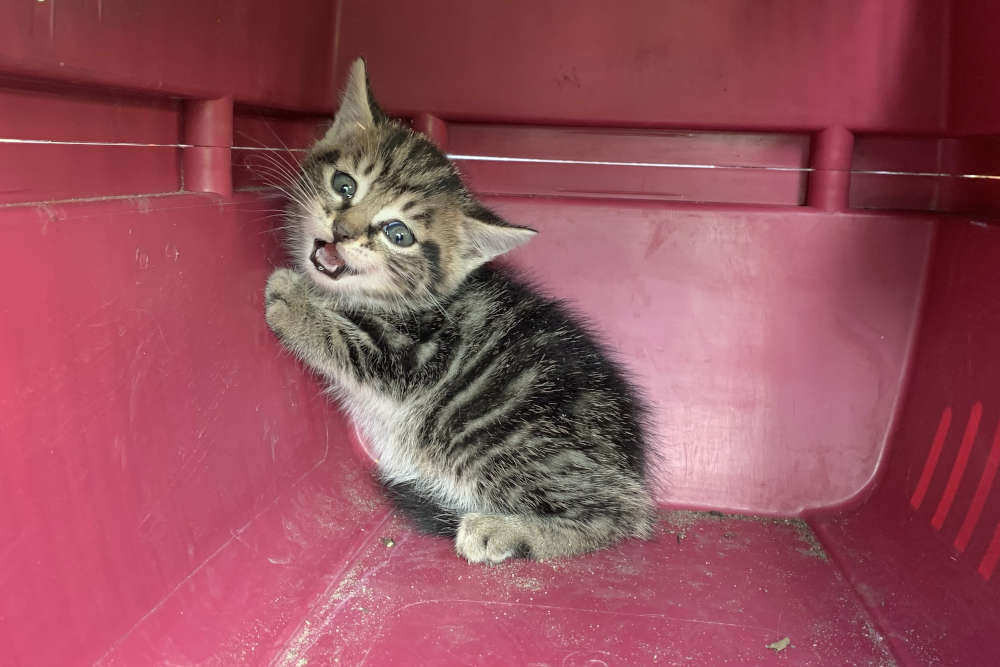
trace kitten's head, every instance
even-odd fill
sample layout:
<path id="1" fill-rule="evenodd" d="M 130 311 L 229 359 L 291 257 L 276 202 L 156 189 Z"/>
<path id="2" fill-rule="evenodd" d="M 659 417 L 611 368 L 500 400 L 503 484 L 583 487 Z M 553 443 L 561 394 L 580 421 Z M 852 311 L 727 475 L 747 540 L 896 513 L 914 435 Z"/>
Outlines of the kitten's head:
<path id="1" fill-rule="evenodd" d="M 296 261 L 316 284 L 354 307 L 401 310 L 428 309 L 455 290 L 470 273 L 485 262 L 524 243 L 536 234 L 531 229 L 509 225 L 474 200 L 462 183 L 453 165 L 428 139 L 384 115 L 371 94 L 363 60 L 354 62 L 339 110 L 327 134 L 312 147 L 304 163 L 292 217 L 294 221 L 292 243 Z"/>

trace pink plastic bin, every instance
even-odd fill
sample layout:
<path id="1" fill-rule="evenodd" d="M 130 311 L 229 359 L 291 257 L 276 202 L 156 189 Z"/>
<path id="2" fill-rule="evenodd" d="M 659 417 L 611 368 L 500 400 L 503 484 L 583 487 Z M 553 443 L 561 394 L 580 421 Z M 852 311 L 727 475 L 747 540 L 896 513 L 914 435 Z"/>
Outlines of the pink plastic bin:
<path id="1" fill-rule="evenodd" d="M 1000 5 L 992 0 L 569 0 L 478 2 L 11 0 L 0 5 L 0 597 L 0 665 L 53 665 L 964 665 L 1000 665 L 1000 129 Z M 382 106 L 430 135 L 458 164 L 471 187 L 501 214 L 542 234 L 508 259 L 590 317 L 645 388 L 654 406 L 658 446 L 669 464 L 659 497 L 664 513 L 655 538 L 564 561 L 477 567 L 459 560 L 448 541 L 419 535 L 385 503 L 363 444 L 309 374 L 281 350 L 263 321 L 262 286 L 272 268 L 285 262 L 276 229 L 281 201 L 263 183 L 294 163 L 331 116 L 348 63 L 363 54 Z"/>

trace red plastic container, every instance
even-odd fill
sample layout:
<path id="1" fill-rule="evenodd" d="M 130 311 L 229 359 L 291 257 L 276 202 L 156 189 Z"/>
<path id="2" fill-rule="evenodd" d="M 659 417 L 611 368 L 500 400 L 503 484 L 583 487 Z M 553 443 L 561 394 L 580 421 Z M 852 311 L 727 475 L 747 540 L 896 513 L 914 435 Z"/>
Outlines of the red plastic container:
<path id="1" fill-rule="evenodd" d="M 1000 664 L 1000 92 L 999 5 L 989 0 L 793 0 L 425 2 L 22 0 L 0 6 L 0 636 L 0 663 L 7 665 L 279 665 Z M 276 197 L 261 184 L 294 159 L 330 118 L 348 62 L 365 55 L 379 101 L 429 134 L 456 160 L 471 186 L 508 219 L 542 232 L 509 259 L 588 315 L 643 384 L 654 404 L 659 446 L 668 464 L 660 493 L 664 517 L 656 538 L 565 561 L 473 567 L 456 557 L 448 541 L 418 535 L 388 508 L 363 445 L 314 380 L 274 341 L 263 320 L 262 287 L 271 267 L 281 264 Z"/>

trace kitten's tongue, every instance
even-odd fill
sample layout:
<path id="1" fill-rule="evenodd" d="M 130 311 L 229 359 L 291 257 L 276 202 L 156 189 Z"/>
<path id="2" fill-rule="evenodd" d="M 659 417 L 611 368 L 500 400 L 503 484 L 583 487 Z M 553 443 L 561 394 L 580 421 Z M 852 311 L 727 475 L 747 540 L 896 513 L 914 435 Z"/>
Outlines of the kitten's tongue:
<path id="1" fill-rule="evenodd" d="M 336 243 L 328 243 L 320 248 L 317 253 L 317 259 L 327 268 L 331 270 L 337 269 L 344 263 L 336 249 Z"/>
<path id="2" fill-rule="evenodd" d="M 337 252 L 335 243 L 327 243 L 317 240 L 313 251 L 310 256 L 310 260 L 316 269 L 322 273 L 335 280 L 339 278 L 347 270 L 347 266 Z"/>

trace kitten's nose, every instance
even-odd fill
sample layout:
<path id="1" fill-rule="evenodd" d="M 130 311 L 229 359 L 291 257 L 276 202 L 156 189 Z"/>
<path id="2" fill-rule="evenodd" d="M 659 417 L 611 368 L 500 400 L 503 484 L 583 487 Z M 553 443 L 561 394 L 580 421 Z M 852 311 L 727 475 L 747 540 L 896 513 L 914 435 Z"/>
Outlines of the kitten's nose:
<path id="1" fill-rule="evenodd" d="M 353 239 L 361 236 L 364 232 L 366 225 L 361 216 L 356 215 L 352 215 L 353 211 L 352 212 L 341 214 L 334 221 L 332 227 L 333 240 L 338 243 L 344 241 Z"/>
<path id="2" fill-rule="evenodd" d="M 332 229 L 334 243 L 338 243 L 349 239 L 352 237 L 347 226 L 345 225 L 342 219 L 334 222 Z"/>

